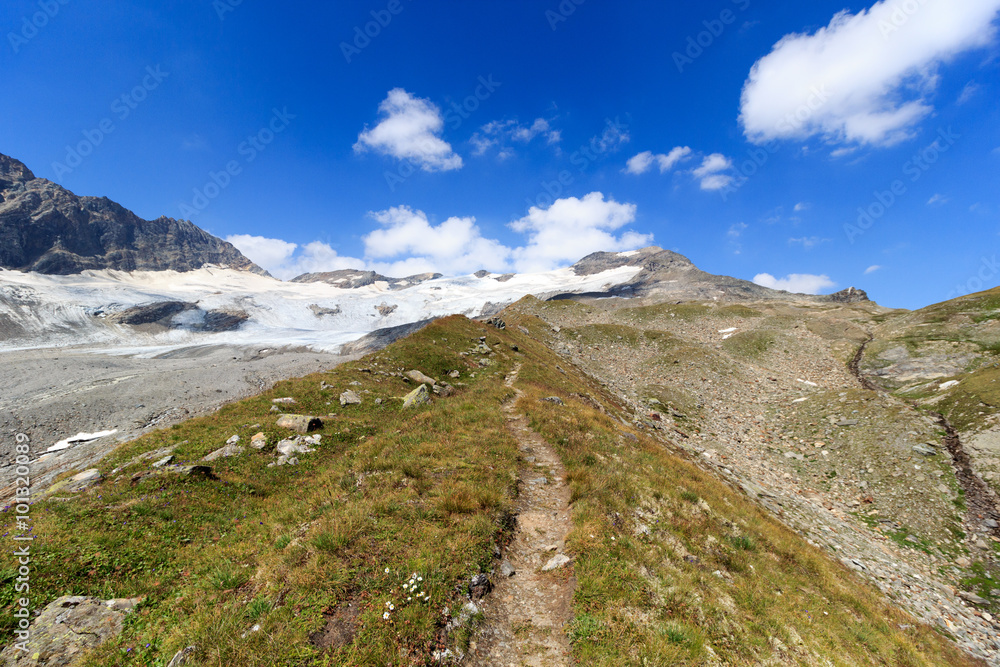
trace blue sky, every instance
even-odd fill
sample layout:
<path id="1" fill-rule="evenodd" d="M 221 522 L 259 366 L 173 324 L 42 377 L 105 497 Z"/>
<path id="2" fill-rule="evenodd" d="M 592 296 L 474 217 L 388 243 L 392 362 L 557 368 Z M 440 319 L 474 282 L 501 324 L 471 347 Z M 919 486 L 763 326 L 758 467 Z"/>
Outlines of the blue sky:
<path id="1" fill-rule="evenodd" d="M 0 99 L 0 150 L 80 195 L 106 195 L 145 217 L 184 217 L 234 243 L 277 275 L 362 265 L 399 275 L 421 271 L 535 270 L 568 264 L 589 252 L 654 244 L 686 254 L 703 270 L 823 293 L 858 285 L 883 305 L 913 308 L 1000 283 L 1000 104 L 1000 44 L 995 33 L 1000 0 L 888 0 L 884 3 L 721 1 L 700 3 L 551 0 L 481 3 L 399 0 L 283 3 L 280 9 L 235 0 L 161 1 L 6 0 L 0 8 L 4 93 Z"/>

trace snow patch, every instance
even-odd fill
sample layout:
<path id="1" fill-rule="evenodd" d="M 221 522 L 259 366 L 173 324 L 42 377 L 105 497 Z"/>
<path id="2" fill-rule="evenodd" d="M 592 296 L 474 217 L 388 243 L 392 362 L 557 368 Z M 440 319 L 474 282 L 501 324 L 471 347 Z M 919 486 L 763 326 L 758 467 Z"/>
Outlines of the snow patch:
<path id="1" fill-rule="evenodd" d="M 117 429 L 93 433 L 79 433 L 76 435 L 58 442 L 46 450 L 46 452 L 55 452 L 67 449 L 76 444 L 88 442 L 112 435 L 117 432 Z"/>

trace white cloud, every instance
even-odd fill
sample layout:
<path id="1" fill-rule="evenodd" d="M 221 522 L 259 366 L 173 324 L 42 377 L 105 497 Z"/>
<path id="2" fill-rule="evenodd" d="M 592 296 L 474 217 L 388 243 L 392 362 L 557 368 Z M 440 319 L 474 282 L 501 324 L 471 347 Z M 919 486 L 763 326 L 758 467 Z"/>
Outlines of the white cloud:
<path id="1" fill-rule="evenodd" d="M 382 226 L 363 237 L 366 257 L 375 260 L 383 260 L 379 270 L 397 275 L 434 271 L 455 275 L 473 272 L 480 269 L 501 270 L 507 266 L 511 251 L 497 241 L 483 237 L 473 217 L 451 217 L 434 227 L 424 212 L 404 206 L 400 206 L 369 214 Z"/>
<path id="2" fill-rule="evenodd" d="M 521 272 L 545 271 L 570 264 L 595 251 L 627 251 L 651 244 L 654 237 L 628 230 L 616 234 L 619 229 L 635 221 L 636 205 L 607 199 L 598 191 L 578 199 L 574 197 L 558 199 L 547 210 L 532 206 L 526 216 L 511 223 L 508 227 L 527 236 L 524 245 L 511 248 L 494 239 L 486 238 L 473 217 L 451 217 L 435 226 L 424 212 L 403 205 L 368 214 L 380 227 L 362 237 L 365 250 L 363 259 L 340 256 L 328 244 L 315 241 L 300 248 L 297 244 L 259 236 L 235 235 L 226 239 L 253 261 L 281 279 L 288 279 L 306 273 L 350 268 L 371 270 L 397 277 L 426 272 L 460 275 L 483 269 L 500 272 L 515 270 Z"/>
<path id="3" fill-rule="evenodd" d="M 589 141 L 589 146 L 594 149 L 596 153 L 605 153 L 615 151 L 623 145 L 631 140 L 631 138 L 626 126 L 618 122 L 617 117 L 615 121 L 607 120 L 605 129 L 600 136 L 596 136 Z"/>
<path id="4" fill-rule="evenodd" d="M 658 164 L 659 170 L 661 174 L 670 170 L 680 162 L 688 157 L 692 152 L 691 148 L 686 146 L 682 147 L 679 146 L 674 148 L 667 154 L 654 154 L 650 151 L 645 151 L 634 156 L 627 161 L 624 172 L 639 175 L 648 171 L 654 161 Z"/>
<path id="5" fill-rule="evenodd" d="M 594 251 L 625 251 L 649 245 L 653 236 L 627 231 L 616 237 L 612 232 L 635 220 L 636 208 L 635 204 L 619 203 L 610 198 L 606 200 L 601 192 L 593 192 L 580 199 L 573 197 L 556 200 L 547 210 L 532 206 L 526 216 L 510 224 L 511 229 L 528 235 L 528 245 L 512 250 L 515 269 L 522 272 L 547 270 L 576 261 Z"/>
<path id="6" fill-rule="evenodd" d="M 655 155 L 661 174 L 671 169 L 677 164 L 691 155 L 692 149 L 686 146 L 679 146 L 674 148 L 666 155 L 661 154 Z"/>
<path id="7" fill-rule="evenodd" d="M 809 294 L 817 294 L 822 290 L 834 287 L 835 283 L 826 275 L 792 274 L 779 279 L 768 273 L 760 273 L 754 277 L 753 282 L 764 287 L 796 293 Z"/>
<path id="8" fill-rule="evenodd" d="M 495 146 L 498 150 L 498 157 L 505 159 L 513 154 L 513 149 L 506 144 L 510 142 L 529 143 L 537 137 L 543 137 L 547 145 L 553 145 L 561 142 L 561 132 L 552 128 L 548 120 L 541 118 L 536 118 L 531 125 L 521 125 L 515 120 L 493 121 L 482 126 L 478 132 L 474 133 L 470 140 L 474 147 L 474 155 L 482 155 Z"/>
<path id="9" fill-rule="evenodd" d="M 645 151 L 630 158 L 626 163 L 625 172 L 636 175 L 640 175 L 648 171 L 654 160 L 653 152 L 649 151 Z"/>
<path id="10" fill-rule="evenodd" d="M 811 208 L 811 204 L 807 202 L 798 202 L 794 207 L 794 212 L 801 212 L 807 210 Z"/>
<path id="11" fill-rule="evenodd" d="M 733 179 L 731 175 L 722 173 L 732 168 L 732 160 L 719 153 L 715 153 L 705 157 L 700 166 L 692 171 L 693 175 L 700 180 L 701 189 L 706 190 L 716 190 L 725 188 L 731 183 Z"/>
<path id="12" fill-rule="evenodd" d="M 552 130 L 549 122 L 541 118 L 537 118 L 530 127 L 518 127 L 513 134 L 513 138 L 518 141 L 529 142 L 539 135 L 544 136 L 548 144 L 557 143 L 561 138 L 560 132 Z"/>
<path id="13" fill-rule="evenodd" d="M 416 98 L 400 87 L 389 91 L 387 98 L 379 105 L 379 111 L 383 118 L 376 127 L 360 132 L 354 151 L 359 153 L 368 149 L 403 160 L 411 160 L 423 170 L 430 172 L 460 169 L 463 165 L 462 158 L 453 152 L 451 145 L 440 137 L 443 127 L 443 118 L 439 108 L 428 100 Z"/>
<path id="14" fill-rule="evenodd" d="M 830 241 L 830 239 L 823 238 L 816 236 L 810 236 L 812 237 L 790 238 L 788 240 L 789 245 L 801 244 L 804 249 L 810 249 L 822 243 Z"/>
<path id="15" fill-rule="evenodd" d="M 733 224 L 729 227 L 726 234 L 729 244 L 732 249 L 734 254 L 739 255 L 742 251 L 742 244 L 740 240 L 744 231 L 748 228 L 748 224 L 741 222 Z"/>
<path id="16" fill-rule="evenodd" d="M 230 235 L 225 240 L 232 244 L 252 261 L 279 279 L 285 280 L 293 278 L 304 273 L 330 271 L 349 268 L 358 269 L 365 268 L 365 261 L 356 258 L 341 256 L 328 244 L 318 241 L 314 241 L 302 247 L 298 253 L 299 245 L 282 240 L 250 235 Z"/>
<path id="17" fill-rule="evenodd" d="M 835 149 L 830 153 L 831 157 L 836 158 L 845 157 L 856 152 L 858 147 L 844 147 L 842 148 Z"/>
<path id="18" fill-rule="evenodd" d="M 760 143 L 775 139 L 802 139 L 817 135 L 830 142 L 877 145 L 888 145 L 911 136 L 914 125 L 933 111 L 929 98 L 937 84 L 939 64 L 962 52 L 989 44 L 995 32 L 992 22 L 1000 6 L 1000 0 L 975 0 L 923 1 L 883 0 L 853 16 L 846 10 L 836 14 L 828 25 L 812 34 L 792 33 L 778 41 L 769 54 L 754 64 L 742 91 L 740 119 L 749 140 Z"/>
<path id="19" fill-rule="evenodd" d="M 877 271 L 883 268 L 882 266 L 878 265 L 872 265 L 865 269 L 864 274 L 868 275 Z"/>
<path id="20" fill-rule="evenodd" d="M 932 206 L 939 206 L 944 204 L 948 202 L 949 198 L 941 194 L 936 193 L 927 201 L 927 205 Z"/>
<path id="21" fill-rule="evenodd" d="M 974 81 L 970 81 L 963 89 L 957 100 L 957 104 L 961 105 L 970 101 L 977 93 L 980 87 Z"/>

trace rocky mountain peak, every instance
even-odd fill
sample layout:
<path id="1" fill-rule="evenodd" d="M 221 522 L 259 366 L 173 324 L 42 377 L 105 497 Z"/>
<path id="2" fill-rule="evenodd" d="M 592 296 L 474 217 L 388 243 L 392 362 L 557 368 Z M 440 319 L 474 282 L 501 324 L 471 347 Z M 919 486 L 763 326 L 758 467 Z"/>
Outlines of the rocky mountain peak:
<path id="1" fill-rule="evenodd" d="M 24 183 L 35 179 L 35 177 L 28 167 L 21 162 L 11 157 L 0 154 L 0 192 L 9 189 L 13 184 Z"/>
<path id="2" fill-rule="evenodd" d="M 838 303 L 853 303 L 866 302 L 870 300 L 867 294 L 864 290 L 858 289 L 852 286 L 844 290 L 826 296 L 825 300 Z"/>
<path id="3" fill-rule="evenodd" d="M 163 217 L 147 221 L 107 197 L 80 197 L 53 182 L 36 177 L 22 162 L 0 153 L 0 267 L 49 274 L 73 274 L 88 270 L 112 269 L 125 271 L 158 270 L 191 271 L 211 264 L 266 275 L 265 271 L 253 263 L 229 243 L 215 237 L 188 221 Z"/>

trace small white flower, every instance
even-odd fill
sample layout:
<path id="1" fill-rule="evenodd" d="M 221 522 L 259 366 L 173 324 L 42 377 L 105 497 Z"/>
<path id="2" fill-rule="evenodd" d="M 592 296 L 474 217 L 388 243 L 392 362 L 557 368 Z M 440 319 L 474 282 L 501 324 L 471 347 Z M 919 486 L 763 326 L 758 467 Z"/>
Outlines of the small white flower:
<path id="1" fill-rule="evenodd" d="M 418 577 L 417 580 L 421 582 L 423 581 L 423 578 L 422 577 Z"/>
<path id="2" fill-rule="evenodd" d="M 390 569 L 389 568 L 385 568 L 384 572 L 385 574 L 389 574 L 390 573 Z"/>
<path id="3" fill-rule="evenodd" d="M 389 607 L 390 611 L 393 611 L 394 609 L 394 605 L 390 604 Z"/>
<path id="4" fill-rule="evenodd" d="M 386 620 L 387 620 L 391 617 L 390 616 L 389 612 L 385 612 L 383 615 L 383 619 Z"/>
<path id="5" fill-rule="evenodd" d="M 391 607 L 391 601 L 387 601 L 385 604 L 386 607 Z"/>
<path id="6" fill-rule="evenodd" d="M 408 597 L 407 600 L 408 602 L 412 601 L 412 597 Z"/>

